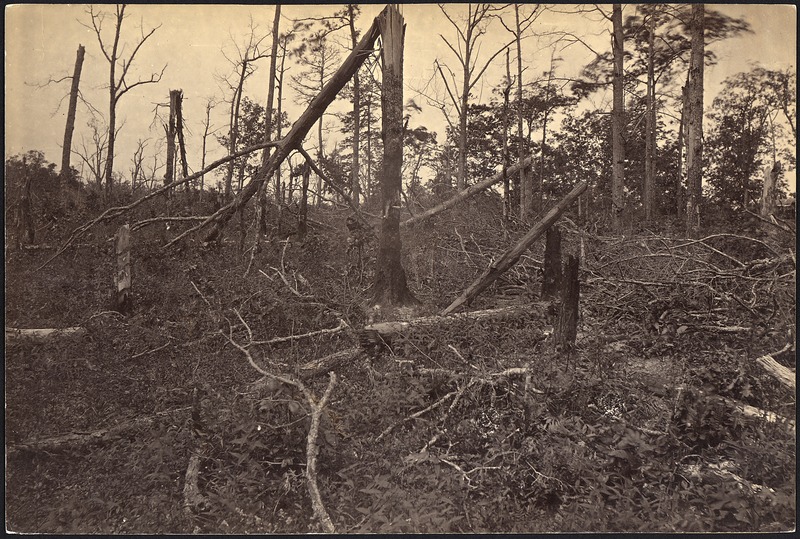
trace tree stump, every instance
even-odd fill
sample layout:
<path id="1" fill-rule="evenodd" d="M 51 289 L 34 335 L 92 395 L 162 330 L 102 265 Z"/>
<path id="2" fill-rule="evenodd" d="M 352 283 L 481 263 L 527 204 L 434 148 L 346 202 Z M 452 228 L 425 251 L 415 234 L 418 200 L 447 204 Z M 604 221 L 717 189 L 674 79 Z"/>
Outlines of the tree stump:
<path id="1" fill-rule="evenodd" d="M 543 264 L 544 268 L 541 296 L 542 300 L 552 299 L 556 297 L 560 288 L 561 280 L 561 233 L 557 226 L 553 226 L 548 229 L 546 233 L 546 244 Z"/>
<path id="2" fill-rule="evenodd" d="M 569 254 L 562 277 L 561 304 L 558 319 L 554 329 L 554 342 L 556 351 L 565 352 L 569 357 L 574 347 L 577 331 L 579 300 L 579 282 L 578 278 L 579 258 Z"/>
<path id="3" fill-rule="evenodd" d="M 113 309 L 123 314 L 130 312 L 132 305 L 132 299 L 130 294 L 131 282 L 130 243 L 130 224 L 125 224 L 120 227 L 115 235 L 115 244 L 116 262 L 117 270 L 115 276 L 115 290 L 113 300 Z"/>

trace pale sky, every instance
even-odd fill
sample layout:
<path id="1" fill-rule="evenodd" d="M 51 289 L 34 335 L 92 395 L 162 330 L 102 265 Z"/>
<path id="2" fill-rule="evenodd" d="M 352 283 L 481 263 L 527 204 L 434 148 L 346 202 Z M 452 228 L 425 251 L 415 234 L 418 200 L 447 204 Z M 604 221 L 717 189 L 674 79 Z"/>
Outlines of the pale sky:
<path id="1" fill-rule="evenodd" d="M 210 96 L 219 101 L 224 97 L 214 74 L 228 74 L 231 70 L 221 51 L 233 52 L 232 38 L 241 43 L 247 34 L 251 15 L 260 35 L 270 34 L 275 7 L 270 5 L 133 5 L 128 5 L 122 39 L 130 48 L 137 39 L 142 24 L 146 30 L 162 25 L 140 50 L 128 78 L 130 84 L 169 64 L 160 83 L 137 87 L 121 98 L 116 116 L 125 122 L 117 141 L 115 169 L 127 178 L 137 139 L 151 139 L 146 154 L 152 162 L 153 153 L 163 152 L 163 129 L 159 123 L 152 125 L 155 104 L 167 102 L 169 89 L 184 89 L 184 106 L 190 169 L 200 169 L 200 148 L 205 104 Z M 105 115 L 108 111 L 108 66 L 93 32 L 79 24 L 90 22 L 83 5 L 12 5 L 5 8 L 6 70 L 5 109 L 6 157 L 33 149 L 42 150 L 48 160 L 59 165 L 67 102 L 59 103 L 69 92 L 69 81 L 38 88 L 49 80 L 71 76 L 78 44 L 87 47 L 80 87 L 85 97 Z M 744 5 L 708 5 L 729 15 L 747 19 L 754 32 L 713 46 L 720 63 L 706 70 L 705 79 L 708 105 L 726 76 L 749 69 L 756 62 L 768 68 L 784 68 L 796 65 L 796 8 L 792 5 Z M 401 6 L 407 24 L 405 58 L 405 97 L 424 104 L 414 93 L 431 79 L 434 59 L 456 68 L 456 61 L 439 36 L 440 32 L 454 43 L 455 33 L 435 4 L 411 4 Z M 597 50 L 605 51 L 609 45 L 606 21 L 590 21 L 579 15 L 546 13 L 535 22 L 534 31 L 565 30 L 581 35 Z M 550 50 L 532 38 L 523 44 L 523 62 L 531 79 L 550 67 Z M 289 28 L 292 19 L 333 14 L 340 5 L 285 5 L 282 9 L 281 30 Z M 563 60 L 557 68 L 560 76 L 576 75 L 593 55 L 577 44 L 561 54 Z M 269 59 L 263 59 L 245 87 L 245 95 L 262 105 L 265 101 Z M 500 55 L 473 92 L 478 100 L 488 101 L 492 86 L 504 76 L 504 57 Z M 411 125 L 423 125 L 439 133 L 438 141 L 443 143 L 445 122 L 440 111 L 425 106 L 423 113 L 412 119 Z M 493 23 L 480 49 L 480 58 L 486 58 L 511 37 L 498 23 Z M 80 146 L 82 135 L 88 137 L 88 111 L 79 105 L 73 148 Z M 363 33 L 385 4 L 363 4 L 358 27 Z M 212 127 L 225 128 L 228 104 L 220 103 L 212 114 Z M 293 103 L 291 91 L 286 87 L 284 106 L 293 122 L 303 110 Z M 209 160 L 223 156 L 226 152 L 214 141 L 209 141 Z M 467 10 L 464 4 L 448 4 L 447 11 L 457 15 Z M 73 155 L 72 164 L 77 167 L 80 159 Z M 595 97 L 594 104 L 604 104 L 604 99 Z M 623 16 L 635 7 L 624 6 Z M 112 5 L 100 5 L 101 10 L 113 9 Z M 107 20 L 107 30 L 111 32 L 112 20 Z M 311 149 L 315 144 L 311 138 L 306 145 Z M 350 38 L 343 31 L 342 42 Z M 289 73 L 300 71 L 295 66 Z"/>

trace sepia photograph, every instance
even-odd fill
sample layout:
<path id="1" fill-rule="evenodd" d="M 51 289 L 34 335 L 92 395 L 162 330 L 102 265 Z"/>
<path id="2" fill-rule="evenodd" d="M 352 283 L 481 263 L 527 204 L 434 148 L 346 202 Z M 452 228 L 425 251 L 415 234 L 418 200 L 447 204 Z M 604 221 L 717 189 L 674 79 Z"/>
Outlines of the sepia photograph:
<path id="1" fill-rule="evenodd" d="M 5 4 L 5 28 L 5 415 L 5 533 L 60 535 L 728 533 L 793 532 L 796 528 L 796 120 L 797 7 L 793 4 L 547 4 L 433 3 L 385 4 Z"/>

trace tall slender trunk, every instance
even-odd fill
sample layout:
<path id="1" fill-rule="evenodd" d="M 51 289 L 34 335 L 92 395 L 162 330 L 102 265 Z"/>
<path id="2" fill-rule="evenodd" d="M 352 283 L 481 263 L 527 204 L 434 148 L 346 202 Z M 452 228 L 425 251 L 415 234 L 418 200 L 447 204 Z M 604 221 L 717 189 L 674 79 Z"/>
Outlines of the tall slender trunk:
<path id="1" fill-rule="evenodd" d="M 677 167 L 676 182 L 675 186 L 676 190 L 676 215 L 679 219 L 683 218 L 686 208 L 686 202 L 685 189 L 683 185 L 684 171 L 684 161 L 683 156 L 686 137 L 687 119 L 689 112 L 688 85 L 688 72 L 687 75 L 687 82 L 682 89 L 682 104 L 679 123 L 677 150 Z"/>
<path id="2" fill-rule="evenodd" d="M 506 69 L 507 85 L 504 89 L 503 94 L 504 98 L 503 109 L 503 151 L 502 149 L 503 165 L 502 171 L 503 175 L 503 221 L 507 226 L 510 220 L 510 187 L 508 174 L 507 170 L 509 165 L 508 136 L 509 126 L 509 96 L 512 84 L 510 76 L 510 56 L 508 48 L 506 51 Z"/>
<path id="3" fill-rule="evenodd" d="M 210 122 L 210 118 L 211 102 L 209 101 L 206 106 L 206 120 L 204 124 L 204 131 L 202 141 L 201 171 L 205 169 L 207 140 L 209 132 Z M 199 199 L 201 203 L 203 198 L 205 173 L 200 176 L 200 192 Z"/>
<path id="4" fill-rule="evenodd" d="M 238 123 L 239 113 L 243 84 L 246 77 L 248 59 L 243 59 L 241 66 L 241 71 L 238 85 L 232 98 L 229 122 L 230 127 L 229 136 L 229 155 L 233 155 L 236 151 L 238 132 Z M 228 164 L 225 182 L 225 200 L 230 201 L 232 193 L 232 182 L 234 171 L 234 166 L 235 160 L 231 160 Z"/>
<path id="5" fill-rule="evenodd" d="M 612 49 L 614 61 L 613 81 L 612 138 L 612 226 L 616 233 L 621 232 L 623 220 L 624 202 L 624 171 L 625 151 L 623 135 L 625 121 L 624 114 L 623 76 L 624 72 L 624 39 L 621 8 L 621 4 L 613 4 L 612 19 L 613 30 Z"/>
<path id="6" fill-rule="evenodd" d="M 353 128 L 352 157 L 351 197 L 356 207 L 359 206 L 361 193 L 359 175 L 360 125 L 360 82 L 358 72 L 353 75 L 353 118 L 354 124 Z M 354 49 L 357 45 L 357 36 L 355 28 L 354 4 L 348 4 L 349 25 L 350 29 L 352 45 Z"/>
<path id="7" fill-rule="evenodd" d="M 116 106 L 118 98 L 116 80 L 116 66 L 121 27 L 124 15 L 125 4 L 117 8 L 115 35 L 109 60 L 110 67 L 109 72 L 109 115 L 108 136 L 107 153 L 105 165 L 106 197 L 109 201 L 113 188 L 113 164 L 115 147 L 116 129 Z"/>
<path id="8" fill-rule="evenodd" d="M 417 302 L 408 287 L 401 259 L 400 212 L 401 202 L 403 145 L 403 53 L 405 26 L 402 16 L 395 5 L 390 5 L 379 17 L 379 24 L 383 45 L 381 52 L 383 60 L 382 109 L 382 124 L 384 136 L 384 154 L 381 178 L 382 210 L 381 228 L 376 265 L 373 302 L 377 305 L 409 305 Z"/>
<path id="9" fill-rule="evenodd" d="M 176 151 L 175 152 L 176 124 L 178 101 L 180 90 L 171 90 L 169 96 L 169 116 L 167 125 L 165 126 L 167 151 L 166 162 L 166 169 L 164 179 L 164 184 L 169 185 L 175 181 L 175 170 L 174 170 Z"/>
<path id="10" fill-rule="evenodd" d="M 523 79 L 521 43 L 521 33 L 519 13 L 519 5 L 514 3 L 515 17 L 517 64 L 517 123 L 518 145 L 518 161 L 521 162 L 528 156 L 526 140 L 523 131 L 524 108 L 523 99 Z M 519 186 L 518 193 L 520 204 L 520 217 L 525 220 L 531 215 L 532 187 L 530 184 L 530 176 L 525 168 L 520 170 L 519 177 L 517 181 Z"/>
<path id="11" fill-rule="evenodd" d="M 276 81 L 278 86 L 277 107 L 276 139 L 279 140 L 282 138 L 282 116 L 283 84 L 285 69 L 286 50 L 284 49 L 281 59 L 280 78 Z M 277 186 L 281 186 L 281 164 L 278 164 L 275 171 L 275 181 Z M 280 204 L 285 200 L 288 204 L 289 200 L 281 190 Z"/>
<path id="12" fill-rule="evenodd" d="M 81 45 L 79 45 L 76 56 L 76 60 L 72 77 L 69 106 L 62 149 L 62 158 L 60 175 L 60 179 L 62 186 L 70 174 L 70 165 L 72 138 L 74 130 L 80 78 L 85 54 L 85 48 Z"/>
<path id="13" fill-rule="evenodd" d="M 276 78 L 277 51 L 279 43 L 279 28 L 281 5 L 276 3 L 272 31 L 272 43 L 270 61 L 266 109 L 264 142 L 272 140 L 273 122 L 273 106 Z M 256 246 L 260 241 L 260 235 L 267 233 L 266 216 L 266 208 L 267 202 L 266 191 L 268 181 L 264 180 L 259 186 L 257 200 L 257 224 L 260 234 L 256 234 Z M 274 196 L 277 212 L 278 228 L 280 228 L 280 203 L 281 199 L 280 188 L 280 179 L 277 175 L 274 186 Z M 266 147 L 262 155 L 262 166 L 267 162 L 272 148 Z"/>
<path id="14" fill-rule="evenodd" d="M 694 237 L 698 233 L 700 221 L 700 207 L 702 200 L 702 185 L 703 169 L 702 165 L 703 135 L 704 41 L 704 4 L 692 4 L 691 38 L 691 50 L 689 92 L 689 97 L 691 105 L 688 129 L 687 152 L 688 172 L 687 177 L 688 193 L 686 223 L 686 232 L 688 237 Z"/>
<path id="15" fill-rule="evenodd" d="M 654 14 L 650 13 L 648 31 L 647 85 L 646 92 L 646 129 L 645 170 L 642 194 L 645 223 L 650 223 L 654 217 L 655 209 L 654 205 L 655 197 L 654 191 L 655 187 L 655 144 L 656 140 L 655 129 L 656 129 L 654 59 L 655 53 L 655 29 Z"/>
<path id="16" fill-rule="evenodd" d="M 183 127 L 182 108 L 183 94 L 182 90 L 177 90 L 176 107 L 176 130 L 178 142 L 178 146 L 181 165 L 182 178 L 186 178 L 188 175 L 188 164 L 186 154 L 186 148 Z M 184 189 L 188 189 L 188 185 L 186 185 Z"/>

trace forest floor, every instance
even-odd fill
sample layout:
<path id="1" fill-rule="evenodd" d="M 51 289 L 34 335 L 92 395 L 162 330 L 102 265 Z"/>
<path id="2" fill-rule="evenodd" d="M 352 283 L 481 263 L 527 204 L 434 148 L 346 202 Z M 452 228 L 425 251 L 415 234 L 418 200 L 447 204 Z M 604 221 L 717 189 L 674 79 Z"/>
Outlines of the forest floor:
<path id="1" fill-rule="evenodd" d="M 555 306 L 539 301 L 542 241 L 470 306 L 470 311 L 514 304 L 531 305 L 526 316 L 425 327 L 335 367 L 337 378 L 319 428 L 316 478 L 322 501 L 337 532 L 364 533 L 419 532 L 785 531 L 796 527 L 795 392 L 761 369 L 755 358 L 770 353 L 782 365 L 795 369 L 795 240 L 761 233 L 709 234 L 695 242 L 644 232 L 622 238 L 579 233 L 569 220 L 562 220 L 565 253 L 581 254 L 581 315 L 576 349 L 569 355 L 553 350 L 551 335 Z M 6 339 L 6 528 L 24 533 L 304 533 L 324 530 L 315 518 L 306 480 L 306 439 L 310 426 L 308 401 L 294 387 L 264 379 L 227 337 L 244 347 L 265 371 L 293 376 L 308 361 L 359 346 L 356 330 L 367 323 L 375 244 L 367 245 L 363 264 L 346 252 L 345 212 L 317 209 L 306 241 L 264 241 L 246 277 L 250 253 L 239 254 L 236 242 L 161 250 L 156 231 L 133 235 L 133 311 L 126 316 L 110 311 L 113 227 L 102 227 L 88 244 L 69 249 L 44 270 L 33 271 L 54 252 L 43 248 L 6 252 L 6 327 L 23 328 L 85 327 L 86 334 L 39 343 Z M 500 221 L 480 204 L 467 204 L 404 236 L 404 264 L 411 288 L 422 304 L 414 314 L 429 315 L 440 311 L 524 230 L 514 228 L 505 238 Z M 191 456 L 201 456 L 197 484 L 203 503 L 187 510 L 184 489 Z M 249 343 L 337 327 L 346 321 L 344 330 L 273 344 Z M 306 388 L 319 398 L 329 385 L 328 375 L 305 378 Z M 754 418 L 743 413 L 745 405 L 774 413 Z"/>

